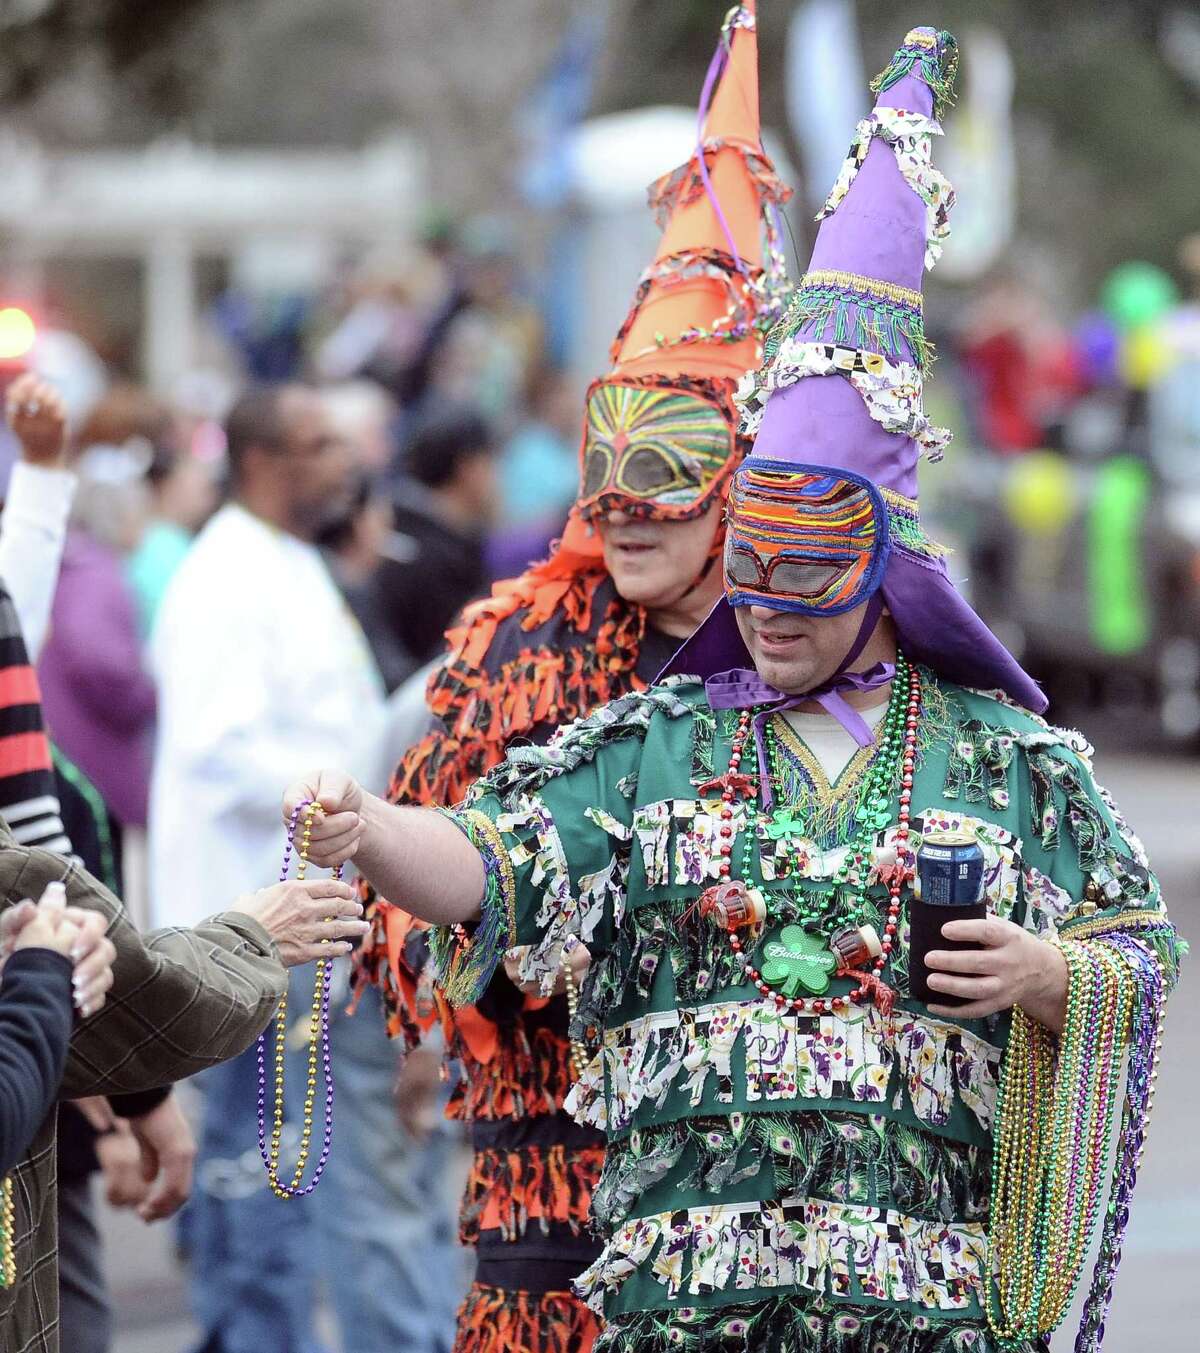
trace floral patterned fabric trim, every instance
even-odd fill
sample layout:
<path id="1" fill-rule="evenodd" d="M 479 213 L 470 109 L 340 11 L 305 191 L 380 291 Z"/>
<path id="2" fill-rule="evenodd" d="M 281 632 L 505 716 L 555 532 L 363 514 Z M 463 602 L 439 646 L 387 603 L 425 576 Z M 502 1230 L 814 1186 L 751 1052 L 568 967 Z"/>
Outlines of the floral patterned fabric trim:
<path id="1" fill-rule="evenodd" d="M 615 925 L 621 924 L 626 892 L 627 860 L 615 854 L 605 869 L 580 877 L 578 890 L 573 889 L 567 859 L 551 813 L 539 797 L 527 795 L 512 810 L 498 815 L 495 826 L 498 831 L 518 838 L 507 854 L 511 869 L 519 868 L 532 861 L 529 883 L 540 892 L 541 904 L 535 920 L 542 939 L 525 949 L 519 965 L 519 980 L 536 983 L 544 996 L 550 996 L 558 979 L 564 943 L 572 935 L 588 945 L 610 906 Z"/>
<path id="2" fill-rule="evenodd" d="M 628 1129 L 639 1109 L 651 1105 L 660 1109 L 672 1089 L 688 1095 L 691 1105 L 699 1108 L 712 1076 L 716 1103 L 734 1103 L 733 1054 L 740 1041 L 745 1056 L 745 1101 L 764 1105 L 806 1099 L 885 1104 L 893 1074 L 900 1078 L 891 1106 L 901 1111 L 906 1100 L 923 1124 L 948 1125 L 955 1103 L 963 1103 L 985 1133 L 992 1127 L 1001 1050 L 961 1027 L 899 1008 L 886 1017 L 873 1005 L 853 1008 L 848 1014 L 803 1015 L 781 1012 L 771 1003 L 756 999 L 674 1009 L 646 1015 L 603 1032 L 602 1044 L 568 1096 L 565 1107 L 579 1121 L 616 1134 Z"/>
<path id="3" fill-rule="evenodd" d="M 847 378 L 864 401 L 869 416 L 887 431 L 914 438 L 929 462 L 939 461 L 953 438 L 950 430 L 933 425 L 924 412 L 920 369 L 910 362 L 894 362 L 878 354 L 832 343 L 812 341 L 789 332 L 776 340 L 769 340 L 763 366 L 757 372 L 748 372 L 739 384 L 736 401 L 741 410 L 740 433 L 749 438 L 757 434 L 771 392 L 789 387 L 804 377 L 838 375 Z M 789 323 L 786 315 L 780 327 Z"/>
<path id="4" fill-rule="evenodd" d="M 955 202 L 954 191 L 946 177 L 932 166 L 932 136 L 943 134 L 939 123 L 920 114 L 881 105 L 857 124 L 849 151 L 827 200 L 815 219 L 820 221 L 833 214 L 844 200 L 876 137 L 880 137 L 893 150 L 901 175 L 926 206 L 926 269 L 933 268 L 941 255 L 949 231 L 949 214 Z"/>
<path id="5" fill-rule="evenodd" d="M 806 1111 L 782 1115 L 733 1113 L 727 1116 L 690 1119 L 634 1130 L 628 1138 L 611 1144 L 593 1198 L 593 1214 L 601 1228 L 609 1231 L 625 1220 L 640 1197 L 684 1163 L 677 1187 L 716 1196 L 759 1174 L 766 1163 L 774 1173 L 769 1196 L 819 1195 L 841 1203 L 885 1205 L 940 1220 L 985 1220 L 989 1208 L 990 1151 L 987 1147 L 962 1144 L 878 1114 Z"/>
<path id="6" fill-rule="evenodd" d="M 667 291 L 703 279 L 716 283 L 725 293 L 725 311 L 708 326 L 691 326 L 670 337 L 656 333 L 654 343 L 622 359 L 630 360 L 668 348 L 678 348 L 689 344 L 736 341 L 755 333 L 764 333 L 782 314 L 788 287 L 779 237 L 768 241 L 769 268 L 739 268 L 732 256 L 722 251 L 704 248 L 689 249 L 655 260 L 640 276 L 632 306 L 610 349 L 610 357 L 615 363 L 647 297 L 654 291 Z M 656 384 L 663 384 L 664 377 L 655 377 Z"/>
<path id="7" fill-rule="evenodd" d="M 1149 870 L 1141 843 L 1117 823 L 1117 840 L 1129 853 L 1117 849 L 1101 806 L 1106 801 L 1090 776 L 1090 746 L 1081 735 L 1043 725 L 1044 731 L 1022 733 L 991 726 L 978 719 L 965 720 L 955 732 L 944 790 L 946 798 L 988 803 L 996 811 L 1005 811 L 1010 804 L 1009 772 L 1018 753 L 1024 757 L 1030 774 L 1032 826 L 1045 851 L 1058 850 L 1064 822 L 1075 844 L 1080 870 L 1093 880 L 1105 905 L 1138 903 L 1155 895 L 1157 886 Z M 1070 756 L 1071 752 L 1082 762 L 1082 772 Z"/>
<path id="8" fill-rule="evenodd" d="M 604 1160 L 604 1149 L 598 1146 L 570 1149 L 560 1144 L 547 1147 L 529 1146 L 510 1150 L 486 1149 L 475 1152 L 460 1211 L 459 1243 L 474 1247 L 482 1229 L 498 1229 L 505 1241 L 517 1241 L 534 1225 L 547 1235 L 552 1221 L 567 1224 L 575 1236 L 585 1232 L 593 1190 Z"/>
<path id="9" fill-rule="evenodd" d="M 984 1323 L 965 1318 L 948 1318 L 904 1309 L 839 1302 L 814 1294 L 791 1293 L 753 1302 L 730 1303 L 716 1308 L 680 1307 L 670 1310 L 645 1310 L 612 1318 L 596 1346 L 596 1353 L 871 1353 L 1002 1353 Z M 1005 1347 L 1004 1353 L 1045 1353 L 1047 1345 L 1040 1341 Z"/>
<path id="10" fill-rule="evenodd" d="M 457 928 L 440 927 L 430 931 L 430 947 L 444 995 L 451 1004 L 457 1006 L 472 1004 L 483 995 L 505 951 L 516 941 L 516 888 L 513 866 L 497 828 L 485 814 L 469 809 L 456 812 L 439 810 L 460 829 L 479 853 L 484 865 L 485 881 L 479 922 L 465 941 Z"/>
<path id="11" fill-rule="evenodd" d="M 846 1298 L 866 1297 L 942 1310 L 964 1309 L 980 1297 L 987 1245 L 985 1227 L 977 1223 L 947 1223 L 917 1218 L 897 1210 L 849 1205 L 818 1198 L 800 1197 L 758 1204 L 719 1204 L 631 1219 L 614 1233 L 598 1260 L 575 1281 L 575 1292 L 599 1313 L 606 1296 L 617 1293 L 629 1277 L 645 1265 L 671 1298 L 712 1292 L 796 1287 Z"/>
<path id="12" fill-rule="evenodd" d="M 624 865 L 636 843 L 647 888 L 701 889 L 719 876 L 716 856 L 723 804 L 721 799 L 662 799 L 638 806 L 628 827 L 602 809 L 586 808 L 585 817 L 608 833 L 614 844 L 614 858 Z M 988 895 L 996 911 L 1006 915 L 1016 901 L 1016 869 L 1020 854 L 1020 840 L 1004 828 L 982 818 L 959 812 L 928 809 L 917 815 L 938 830 L 960 829 L 975 832 L 985 850 L 985 866 L 1001 873 L 985 877 Z M 833 877 L 844 859 L 846 847 L 837 844 L 824 849 L 818 842 L 797 837 L 770 836 L 756 816 L 754 826 L 759 842 L 763 879 L 768 882 L 805 880 L 824 883 Z M 870 852 L 873 868 L 894 857 L 897 838 L 895 826 L 879 831 Z M 731 824 L 738 834 L 746 829 L 747 813 L 744 803 L 736 803 Z"/>
<path id="13" fill-rule="evenodd" d="M 627 912 L 612 949 L 596 962 L 583 989 L 579 1027 L 603 1024 L 603 1014 L 632 992 L 649 1000 L 660 965 L 669 961 L 677 999 L 683 1004 L 702 1002 L 743 980 L 741 965 L 719 931 L 696 917 L 693 890 L 711 876 L 706 865 L 715 853 L 702 848 L 718 822 L 719 802 L 669 800 L 647 806 L 634 821 L 642 831 L 643 858 L 662 884 L 688 890 L 684 897 L 644 902 Z M 1018 921 L 1034 933 L 1043 934 L 1057 928 L 1078 903 L 1067 892 L 1022 859 L 1022 840 L 997 824 L 963 812 L 924 808 L 913 815 L 915 831 L 966 831 L 976 839 L 984 854 L 984 890 L 990 914 Z M 763 823 L 758 824 L 762 877 L 767 883 L 829 880 L 844 858 L 844 847 L 825 848 L 812 841 L 768 837 Z M 873 881 L 895 856 L 897 837 L 895 827 L 879 832 L 871 849 L 869 878 Z M 907 918 L 901 917 L 900 948 L 893 960 L 892 973 L 899 990 L 907 990 Z M 593 821 L 609 830 L 618 851 L 630 841 L 632 830 L 596 810 L 586 810 Z M 879 884 L 866 896 L 877 912 L 866 919 L 881 926 L 886 894 Z M 735 807 L 734 827 L 744 831 L 743 808 Z M 787 911 L 788 897 L 779 894 L 775 902 Z"/>
<path id="14" fill-rule="evenodd" d="M 541 1296 L 474 1283 L 458 1311 L 456 1339 L 452 1353 L 590 1353 L 600 1330 L 599 1321 L 585 1305 L 569 1293 L 548 1293 Z"/>

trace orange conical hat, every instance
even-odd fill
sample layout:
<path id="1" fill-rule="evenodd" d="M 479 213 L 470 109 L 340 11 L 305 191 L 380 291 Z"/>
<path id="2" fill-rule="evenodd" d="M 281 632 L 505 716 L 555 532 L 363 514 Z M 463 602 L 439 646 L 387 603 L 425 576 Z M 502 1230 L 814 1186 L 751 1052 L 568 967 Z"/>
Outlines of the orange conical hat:
<path id="1" fill-rule="evenodd" d="M 764 284 L 764 263 L 774 279 L 783 272 L 772 211 L 789 196 L 761 148 L 755 0 L 733 7 L 726 19 L 701 100 L 701 119 L 697 150 L 689 162 L 652 185 L 649 199 L 665 228 L 654 262 L 643 278 L 635 304 L 613 347 L 614 376 L 694 375 L 739 378 L 759 363 L 761 314 L 773 288 Z M 764 260 L 764 233 L 768 240 L 768 257 Z"/>
<path id="2" fill-rule="evenodd" d="M 651 185 L 648 199 L 664 230 L 655 259 L 640 281 L 631 310 L 611 348 L 612 371 L 588 392 L 613 380 L 668 387 L 681 383 L 719 402 L 735 432 L 732 443 L 739 457 L 747 444 L 738 437 L 732 395 L 738 381 L 759 364 L 762 337 L 782 310 L 787 283 L 775 209 L 791 195 L 762 150 L 759 113 L 755 1 L 749 0 L 728 12 L 702 97 L 698 147 L 686 163 Z M 447 637 L 468 661 L 480 663 L 501 620 L 523 608 L 528 629 L 546 621 L 585 577 L 592 592 L 604 574 L 601 541 L 582 517 L 578 500 L 550 557 L 494 589 L 493 595 L 466 609 L 463 624 Z M 733 466 L 731 461 L 712 487 L 722 494 Z M 586 625 L 590 600 L 577 619 Z"/>

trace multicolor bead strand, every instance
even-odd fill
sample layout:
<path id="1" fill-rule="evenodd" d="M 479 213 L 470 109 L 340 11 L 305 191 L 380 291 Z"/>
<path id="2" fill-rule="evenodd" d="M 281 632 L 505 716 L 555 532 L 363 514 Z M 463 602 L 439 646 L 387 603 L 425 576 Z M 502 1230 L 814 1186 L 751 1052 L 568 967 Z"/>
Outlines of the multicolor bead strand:
<path id="1" fill-rule="evenodd" d="M 1106 1156 L 1120 1081 L 1125 1040 L 1134 1020 L 1141 992 L 1137 971 L 1118 950 L 1103 942 L 1059 941 L 1069 974 L 1064 1032 L 1057 1038 L 1018 1008 L 1014 1008 L 997 1101 L 990 1229 L 990 1272 L 994 1279 L 987 1292 L 987 1317 L 1001 1350 L 1023 1348 L 1027 1340 L 1058 1327 L 1079 1285 L 1103 1197 Z"/>
<path id="2" fill-rule="evenodd" d="M 327 959 L 318 959 L 308 1034 L 308 1062 L 301 1134 L 296 1169 L 290 1182 L 284 1182 L 278 1173 L 284 1117 L 284 1080 L 288 1025 L 286 992 L 281 1000 L 275 1019 L 274 1067 L 274 1101 L 269 1145 L 266 1130 L 266 1031 L 259 1037 L 257 1049 L 258 1075 L 258 1144 L 273 1194 L 282 1199 L 307 1196 L 316 1188 L 327 1162 L 332 1142 L 334 1091 L 330 1050 L 329 1012 L 330 988 Z M 304 831 L 297 858 L 296 880 L 302 881 L 306 876 L 313 819 L 322 808 L 314 800 L 298 804 L 290 820 L 279 882 L 286 880 L 300 815 L 304 814 Z M 319 1065 L 325 1081 L 323 1145 L 314 1174 L 309 1184 L 300 1186 L 310 1156 Z M 333 876 L 340 878 L 340 867 Z"/>
<path id="3" fill-rule="evenodd" d="M 874 834 L 892 818 L 888 803 L 898 761 L 902 775 L 895 843 L 900 867 L 892 870 L 888 880 L 889 899 L 879 954 L 846 997 L 789 997 L 773 989 L 752 962 L 736 929 L 729 930 L 729 943 L 751 983 L 781 1009 L 810 1014 L 840 1012 L 871 999 L 889 1008 L 893 994 L 882 980 L 898 931 L 904 881 L 908 875 L 911 798 L 921 711 L 921 684 L 919 671 L 900 654 L 897 659 L 897 669 L 881 739 L 881 752 L 865 783 L 858 813 L 862 826 L 847 848 L 827 894 L 801 913 L 801 924 L 828 932 L 862 923 L 865 909 L 859 886 Z M 730 878 L 735 788 L 728 783 L 723 792 L 718 869 L 723 882 Z M 737 779 L 752 724 L 753 711 L 742 711 L 732 742 L 728 780 Z M 743 840 L 742 875 L 749 881 L 755 834 L 747 823 Z"/>
<path id="4" fill-rule="evenodd" d="M 1113 1169 L 1113 1179 L 1092 1280 L 1075 1343 L 1075 1353 L 1098 1353 L 1104 1340 L 1106 1320 L 1117 1270 L 1120 1264 L 1131 1199 L 1141 1161 L 1154 1099 L 1161 1051 L 1167 989 L 1161 965 L 1151 950 L 1131 935 L 1113 935 L 1103 939 L 1134 969 L 1142 996 L 1135 1008 L 1130 1048 L 1125 1102 Z"/>
<path id="5" fill-rule="evenodd" d="M 15 1209 L 13 1180 L 11 1175 L 6 1175 L 0 1185 L 0 1287 L 12 1289 L 16 1282 L 16 1266 Z"/>

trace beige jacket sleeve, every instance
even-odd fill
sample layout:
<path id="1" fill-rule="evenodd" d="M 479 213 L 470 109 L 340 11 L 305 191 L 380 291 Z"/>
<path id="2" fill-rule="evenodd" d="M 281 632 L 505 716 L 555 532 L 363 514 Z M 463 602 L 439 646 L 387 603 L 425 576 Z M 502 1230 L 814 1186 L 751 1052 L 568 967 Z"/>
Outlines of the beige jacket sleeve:
<path id="1" fill-rule="evenodd" d="M 268 1023 L 286 989 L 287 974 L 267 933 L 250 917 L 234 912 L 222 913 L 190 929 L 167 929 L 143 934 L 129 921 L 117 899 L 85 870 L 49 852 L 11 846 L 3 851 L 3 906 L 27 897 L 38 898 L 47 883 L 58 878 L 66 883 L 68 904 L 101 912 L 109 919 L 108 936 L 115 946 L 114 982 L 102 1011 L 79 1025 L 72 1037 L 61 1094 L 63 1098 L 142 1091 L 167 1085 L 232 1057 L 247 1048 Z"/>

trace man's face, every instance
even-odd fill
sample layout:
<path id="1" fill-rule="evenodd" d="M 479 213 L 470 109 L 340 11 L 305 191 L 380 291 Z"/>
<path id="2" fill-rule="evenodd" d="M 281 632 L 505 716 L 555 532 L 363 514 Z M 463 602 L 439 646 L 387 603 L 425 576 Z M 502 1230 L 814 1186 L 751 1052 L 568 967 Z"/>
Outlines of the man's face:
<path id="1" fill-rule="evenodd" d="M 833 616 L 809 615 L 757 605 L 735 607 L 737 624 L 758 673 L 768 684 L 785 693 L 798 694 L 817 688 L 835 674 L 857 638 L 868 601 L 857 607 Z"/>
<path id="2" fill-rule="evenodd" d="M 316 391 L 298 385 L 284 392 L 280 408 L 283 436 L 278 459 L 279 472 L 284 478 L 291 518 L 297 534 L 310 539 L 329 521 L 338 520 L 350 510 L 354 489 L 355 453 L 351 443 L 336 433 L 324 402 Z"/>
<path id="3" fill-rule="evenodd" d="M 618 511 L 612 511 L 594 523 L 601 539 L 605 563 L 621 596 L 627 601 L 644 606 L 653 611 L 673 607 L 692 589 L 706 566 L 724 512 L 724 503 L 717 499 L 701 517 L 688 521 L 674 522 L 632 518 Z"/>

